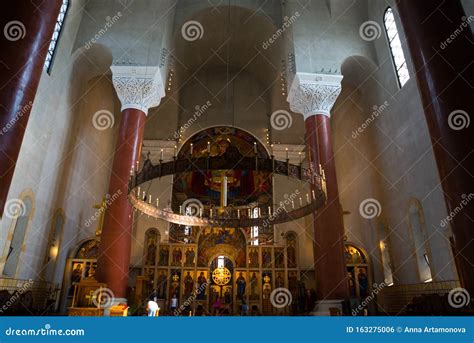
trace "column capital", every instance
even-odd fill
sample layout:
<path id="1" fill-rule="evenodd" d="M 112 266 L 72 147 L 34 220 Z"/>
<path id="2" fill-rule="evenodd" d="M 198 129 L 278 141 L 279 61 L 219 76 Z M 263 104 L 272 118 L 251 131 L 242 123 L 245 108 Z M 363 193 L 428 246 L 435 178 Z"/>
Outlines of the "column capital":
<path id="1" fill-rule="evenodd" d="M 147 114 L 149 108 L 155 107 L 159 105 L 162 97 L 165 95 L 163 80 L 160 68 L 156 66 L 121 66 L 113 65 L 111 67 L 113 84 L 122 105 L 121 110 L 132 108 L 140 110 Z"/>
<path id="2" fill-rule="evenodd" d="M 341 91 L 341 85 L 342 75 L 328 74 L 297 73 L 290 88 L 287 99 L 290 105 L 290 109 L 294 112 L 303 114 L 305 119 L 312 115 L 322 114 L 323 115 L 330 116 L 330 111 Z"/>

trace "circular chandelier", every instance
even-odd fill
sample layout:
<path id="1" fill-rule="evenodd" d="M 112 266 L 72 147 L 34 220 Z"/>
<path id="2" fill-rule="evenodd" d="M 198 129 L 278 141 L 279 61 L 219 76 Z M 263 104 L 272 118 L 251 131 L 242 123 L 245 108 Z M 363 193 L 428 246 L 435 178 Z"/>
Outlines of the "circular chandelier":
<path id="1" fill-rule="evenodd" d="M 289 158 L 285 161 L 275 160 L 273 156 L 269 158 L 256 157 L 243 157 L 236 159 L 220 157 L 202 157 L 196 158 L 190 157 L 177 159 L 175 155 L 172 161 L 165 162 L 161 159 L 158 165 L 153 165 L 148 157 L 139 171 L 139 165 L 131 170 L 129 182 L 129 201 L 135 209 L 149 216 L 179 225 L 192 226 L 227 227 L 231 228 L 261 226 L 267 226 L 292 221 L 310 214 L 326 203 L 326 180 L 324 170 L 319 166 L 318 172 L 312 168 L 303 168 L 301 163 L 297 165 L 289 163 Z M 147 182 L 165 176 L 194 171 L 212 171 L 214 170 L 248 170 L 269 172 L 273 174 L 286 176 L 290 178 L 298 179 L 311 185 L 311 193 L 303 195 L 296 192 L 287 197 L 276 206 L 264 208 L 254 204 L 243 206 L 226 205 L 222 206 L 203 206 L 198 199 L 191 199 L 195 202 L 185 201 L 184 206 L 180 206 L 180 210 L 176 214 L 170 207 L 159 209 L 159 198 L 153 199 L 152 194 L 148 194 L 140 187 Z M 254 209 L 258 209 L 255 214 Z"/>

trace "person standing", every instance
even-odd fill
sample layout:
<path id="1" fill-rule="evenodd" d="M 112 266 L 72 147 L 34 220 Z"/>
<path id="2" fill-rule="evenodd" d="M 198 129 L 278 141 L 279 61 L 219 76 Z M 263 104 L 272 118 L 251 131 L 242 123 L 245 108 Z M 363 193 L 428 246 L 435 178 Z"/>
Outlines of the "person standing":
<path id="1" fill-rule="evenodd" d="M 178 305 L 178 300 L 176 294 L 173 294 L 173 296 L 171 300 L 170 305 L 171 312 L 173 312 L 177 309 Z"/>
<path id="2" fill-rule="evenodd" d="M 156 301 L 152 300 L 149 300 L 147 305 L 148 317 L 153 317 L 157 316 L 158 310 L 159 312 L 159 307 Z"/>

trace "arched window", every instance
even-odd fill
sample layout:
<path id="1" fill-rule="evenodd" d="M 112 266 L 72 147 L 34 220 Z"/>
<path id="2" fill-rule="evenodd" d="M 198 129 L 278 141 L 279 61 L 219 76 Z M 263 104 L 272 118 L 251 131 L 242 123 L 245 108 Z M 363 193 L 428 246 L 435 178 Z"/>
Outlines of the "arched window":
<path id="1" fill-rule="evenodd" d="M 393 62 L 396 70 L 398 82 L 400 87 L 403 87 L 410 78 L 399 35 L 394 16 L 392 9 L 388 7 L 385 12 L 384 17 L 384 25 L 391 52 Z"/>
<path id="2" fill-rule="evenodd" d="M 6 252 L 6 260 L 3 272 L 4 276 L 15 278 L 17 270 L 20 261 L 20 257 L 26 234 L 29 222 L 31 218 L 33 206 L 33 201 L 30 196 L 26 196 L 21 199 L 21 208 L 15 219 L 14 229 L 11 241 Z"/>
<path id="3" fill-rule="evenodd" d="M 45 61 L 44 68 L 49 75 L 50 73 L 53 58 L 55 54 L 57 45 L 63 25 L 65 18 L 69 5 L 69 0 L 63 0 L 54 30 L 48 50 L 47 55 Z"/>
<path id="4" fill-rule="evenodd" d="M 151 228 L 146 231 L 145 236 L 145 240 L 144 244 L 145 248 L 144 255 L 144 264 L 150 266 L 156 266 L 157 250 L 160 240 L 160 234 L 157 228 Z"/>
<path id="5" fill-rule="evenodd" d="M 62 233 L 64 224 L 64 215 L 62 210 L 58 210 L 55 215 L 52 224 L 49 242 L 47 247 L 45 265 L 45 280 L 54 282 L 54 277 L 57 259 L 61 242 Z"/>
<path id="6" fill-rule="evenodd" d="M 416 199 L 412 199 L 409 209 L 408 214 L 409 225 L 411 229 L 412 237 L 418 269 L 420 281 L 425 282 L 432 282 L 431 260 L 431 256 L 428 238 L 427 236 L 423 210 L 420 202 Z"/>

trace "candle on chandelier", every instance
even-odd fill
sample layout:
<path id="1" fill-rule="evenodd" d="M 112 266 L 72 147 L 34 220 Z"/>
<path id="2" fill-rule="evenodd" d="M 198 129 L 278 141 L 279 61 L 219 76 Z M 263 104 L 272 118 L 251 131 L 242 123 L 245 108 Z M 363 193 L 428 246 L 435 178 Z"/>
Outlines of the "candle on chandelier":
<path id="1" fill-rule="evenodd" d="M 299 155 L 299 162 L 301 165 L 302 161 L 302 154 L 300 150 Z"/>
<path id="2" fill-rule="evenodd" d="M 190 154 L 192 157 L 193 153 L 193 143 L 191 143 L 190 146 Z"/>
<path id="3" fill-rule="evenodd" d="M 254 153 L 257 154 L 257 142 L 254 142 Z"/>
<path id="4" fill-rule="evenodd" d="M 210 211 L 210 217 L 212 217 L 213 212 L 211 208 Z"/>
<path id="5" fill-rule="evenodd" d="M 148 200 L 149 200 L 149 204 L 151 204 L 152 200 L 152 196 L 150 194 Z"/>
<path id="6" fill-rule="evenodd" d="M 289 153 L 288 148 L 285 148 L 286 152 L 286 159 L 289 160 Z"/>
<path id="7" fill-rule="evenodd" d="M 303 204 L 302 199 L 301 197 L 299 198 L 300 206 L 304 205 Z"/>
<path id="8" fill-rule="evenodd" d="M 259 206 L 258 211 L 258 217 L 261 217 L 261 209 Z"/>
<path id="9" fill-rule="evenodd" d="M 306 194 L 306 198 L 308 205 L 310 203 L 310 199 L 309 194 Z"/>
<path id="10" fill-rule="evenodd" d="M 177 155 L 177 147 L 175 144 L 174 149 L 174 157 L 178 156 Z"/>
<path id="11" fill-rule="evenodd" d="M 207 153 L 210 154 L 211 149 L 211 145 L 209 141 L 207 143 Z"/>
<path id="12" fill-rule="evenodd" d="M 237 209 L 237 218 L 240 219 L 240 209 Z"/>
<path id="13" fill-rule="evenodd" d="M 159 205 L 159 198 L 157 198 L 156 201 L 156 206 L 158 209 Z"/>
<path id="14" fill-rule="evenodd" d="M 314 201 L 315 199 L 315 191 L 314 190 L 310 191 L 312 192 L 312 197 Z"/>
<path id="15" fill-rule="evenodd" d="M 271 213 L 271 208 L 272 207 L 268 206 L 268 214 L 270 217 Z"/>
<path id="16" fill-rule="evenodd" d="M 292 209 L 296 208 L 294 206 L 294 202 L 295 201 L 291 200 L 292 208 Z"/>
<path id="17" fill-rule="evenodd" d="M 199 217 L 201 217 L 202 219 L 203 210 L 201 207 L 199 210 Z"/>
<path id="18" fill-rule="evenodd" d="M 147 192 L 143 191 L 143 195 L 142 200 L 146 200 L 146 193 Z"/>
<path id="19" fill-rule="evenodd" d="M 182 206 L 179 206 L 179 213 L 182 214 L 183 214 L 183 211 Z"/>
<path id="20" fill-rule="evenodd" d="M 274 145 L 272 144 L 270 146 L 271 150 L 271 154 L 273 157 L 274 154 L 273 149 Z"/>
<path id="21" fill-rule="evenodd" d="M 140 196 L 140 192 L 141 190 L 139 186 L 138 189 L 137 193 L 138 197 Z"/>

